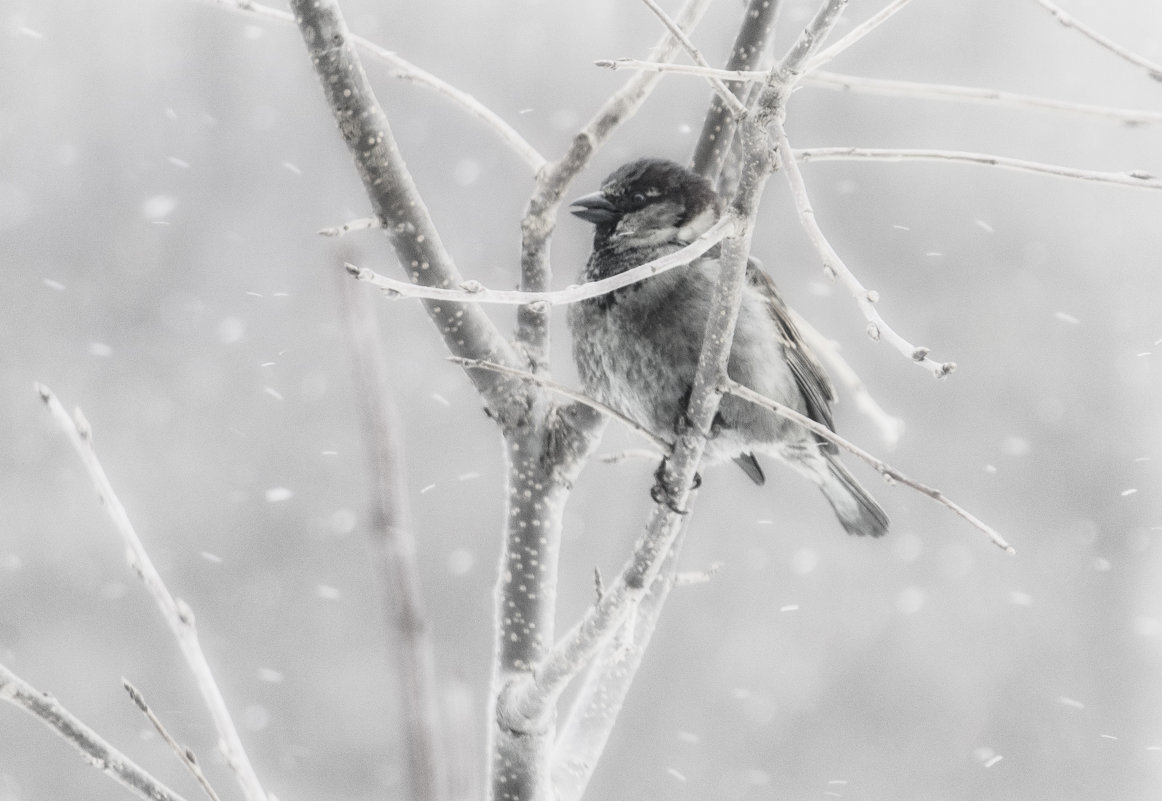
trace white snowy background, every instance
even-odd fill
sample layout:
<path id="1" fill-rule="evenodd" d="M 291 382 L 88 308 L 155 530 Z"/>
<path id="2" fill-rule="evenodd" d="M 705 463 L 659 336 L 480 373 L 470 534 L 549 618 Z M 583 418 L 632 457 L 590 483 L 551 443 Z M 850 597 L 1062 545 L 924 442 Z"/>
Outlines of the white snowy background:
<path id="1" fill-rule="evenodd" d="M 853 799 L 905 801 L 1147 801 L 1162 796 L 1162 387 L 1162 193 L 949 163 L 804 165 L 820 223 L 900 333 L 960 367 L 940 383 L 866 335 L 853 300 L 827 279 L 794 216 L 782 177 L 770 181 L 755 251 L 798 311 L 836 341 L 883 405 L 908 425 L 893 451 L 847 401 L 836 407 L 840 431 L 959 501 L 1003 532 L 1019 552 L 1010 558 L 945 509 L 847 460 L 893 516 L 893 531 L 881 542 L 844 537 L 818 493 L 794 474 L 773 467 L 762 490 L 728 467 L 706 471 L 682 565 L 692 571 L 723 563 L 712 582 L 675 592 L 591 789 L 593 799 Z M 342 257 L 398 277 L 398 264 L 378 231 L 325 241 L 314 232 L 367 214 L 368 206 L 295 29 L 190 1 L 0 2 L 0 660 L 192 799 L 198 791 L 120 688 L 121 676 L 136 684 L 177 737 L 198 753 L 223 797 L 237 797 L 179 653 L 133 574 L 80 466 L 32 391 L 39 380 L 85 411 L 109 475 L 173 592 L 187 601 L 261 776 L 281 800 L 403 798 L 393 667 L 364 535 L 366 488 L 349 361 L 337 316 Z M 380 315 L 406 442 L 408 489 L 442 684 L 470 708 L 461 736 L 482 755 L 503 465 L 496 430 L 416 302 L 383 300 Z M 645 55 L 660 31 L 645 6 L 627 1 L 343 2 L 351 27 L 477 96 L 551 158 L 627 74 L 595 69 L 594 59 Z M 831 66 L 842 73 L 1008 89 L 1086 103 L 1162 110 L 1162 84 L 1061 26 L 1035 2 L 917 2 Z M 788 131 L 794 145 L 957 148 L 1096 169 L 1162 172 L 1161 129 L 1070 115 L 804 89 L 791 102 Z M 531 184 L 526 166 L 451 104 L 366 62 L 408 163 L 463 274 L 499 289 L 516 285 L 520 214 Z M 584 473 L 569 509 L 561 582 L 562 627 L 592 600 L 592 568 L 615 572 L 648 513 L 652 462 L 594 463 Z M 127 797 L 35 720 L 0 705 L 0 800 Z M 698 79 L 670 76 L 574 187 L 582 195 L 619 163 L 643 154 L 688 158 L 710 93 Z M 1146 57 L 1162 62 L 1162 7 L 1150 0 L 1073 0 L 1068 10 Z M 565 217 L 554 240 L 555 287 L 572 283 L 588 249 L 589 226 Z M 714 64 L 724 61 L 742 5 L 721 0 L 694 38 Z M 814 10 L 814 2 L 786 0 L 779 49 Z M 554 375 L 572 383 L 567 333 L 556 315 Z M 881 5 L 853 1 L 843 31 Z M 612 425 L 603 451 L 637 445 Z M 510 331 L 510 309 L 494 315 Z"/>

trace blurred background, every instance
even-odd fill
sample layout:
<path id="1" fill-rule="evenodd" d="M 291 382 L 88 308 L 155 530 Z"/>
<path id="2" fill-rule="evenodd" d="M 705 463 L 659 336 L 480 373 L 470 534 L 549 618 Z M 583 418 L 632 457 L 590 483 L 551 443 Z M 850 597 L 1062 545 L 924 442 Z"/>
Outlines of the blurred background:
<path id="1" fill-rule="evenodd" d="M 960 502 L 1007 535 L 1019 553 L 1008 557 L 948 510 L 847 460 L 893 516 L 891 536 L 875 542 L 845 537 L 819 494 L 796 475 L 772 465 L 761 490 L 733 468 L 709 469 L 692 518 L 683 569 L 722 566 L 711 582 L 676 590 L 589 793 L 593 799 L 1156 799 L 1162 796 L 1162 380 L 1162 193 L 960 165 L 829 163 L 803 167 L 821 225 L 902 335 L 960 366 L 941 382 L 864 335 L 864 322 L 845 290 L 824 278 L 779 177 L 769 183 L 755 250 L 793 306 L 841 347 L 877 399 L 907 427 L 894 450 L 848 400 L 837 405 L 839 431 Z M 367 203 L 294 28 L 193 2 L 0 2 L 0 659 L 191 799 L 199 792 L 119 687 L 132 680 L 179 740 L 197 752 L 224 798 L 238 797 L 179 653 L 134 575 L 79 463 L 36 399 L 36 380 L 88 415 L 105 468 L 170 588 L 195 610 L 202 640 L 262 778 L 281 800 L 405 798 L 394 666 L 368 555 L 364 457 L 337 298 L 343 258 L 400 276 L 386 239 L 374 230 L 327 241 L 314 232 L 368 214 Z M 504 478 L 497 432 L 415 301 L 383 301 L 379 311 L 406 447 L 408 493 L 443 688 L 462 710 L 456 735 L 481 755 Z M 345 2 L 350 27 L 470 92 L 509 121 L 551 160 L 627 74 L 595 69 L 594 59 L 646 56 L 660 29 L 644 5 L 612 1 Z M 1162 110 L 1162 85 L 1059 24 L 1034 2 L 911 4 L 907 10 L 830 66 L 856 75 L 982 86 L 1113 106 Z M 1098 119 L 803 88 L 791 102 L 788 133 L 796 145 L 960 148 L 1099 170 L 1162 172 L 1158 129 Z M 520 215 L 532 183 L 526 166 L 449 102 L 367 64 L 405 156 L 462 273 L 496 289 L 516 286 Z M 591 602 L 594 566 L 612 576 L 647 518 L 653 462 L 590 463 L 569 506 L 561 580 L 561 630 Z M 0 800 L 127 797 L 30 716 L 0 706 Z M 648 154 L 688 159 L 710 94 L 698 79 L 669 77 L 574 186 L 579 196 L 626 159 Z M 1070 12 L 1155 62 L 1162 61 L 1162 6 L 1148 0 L 1071 0 Z M 589 226 L 566 217 L 553 240 L 554 286 L 572 284 L 588 250 Z M 694 38 L 713 64 L 725 61 L 743 5 L 719 0 Z M 814 0 L 785 0 L 778 51 L 814 12 Z M 555 322 L 555 378 L 575 383 L 562 314 Z M 601 450 L 614 453 L 638 442 L 612 425 Z M 843 32 L 882 4 L 853 2 Z M 495 309 L 498 325 L 512 331 L 512 310 Z"/>

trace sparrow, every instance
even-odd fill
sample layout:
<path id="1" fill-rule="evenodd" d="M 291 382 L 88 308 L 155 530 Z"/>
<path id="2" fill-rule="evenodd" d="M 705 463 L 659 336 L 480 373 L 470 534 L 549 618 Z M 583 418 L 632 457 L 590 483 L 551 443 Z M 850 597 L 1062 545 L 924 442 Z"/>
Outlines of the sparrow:
<path id="1" fill-rule="evenodd" d="M 714 288 L 719 277 L 721 252 L 717 246 L 689 264 L 568 307 L 575 363 L 585 392 L 671 444 L 684 423 Z M 723 204 L 707 179 L 672 161 L 645 157 L 619 167 L 602 184 L 600 190 L 572 201 L 571 213 L 595 226 L 592 252 L 581 275 L 582 282 L 604 279 L 683 248 L 715 224 Z M 756 452 L 778 458 L 818 485 L 847 533 L 880 537 L 889 527 L 886 513 L 838 460 L 837 447 L 796 423 L 730 394 L 723 396 L 704 452 L 704 465 L 733 459 L 757 485 L 766 482 Z M 836 395 L 826 372 L 793 323 L 787 307 L 769 275 L 753 259 L 749 261 L 727 374 L 734 380 L 835 430 L 831 407 Z"/>

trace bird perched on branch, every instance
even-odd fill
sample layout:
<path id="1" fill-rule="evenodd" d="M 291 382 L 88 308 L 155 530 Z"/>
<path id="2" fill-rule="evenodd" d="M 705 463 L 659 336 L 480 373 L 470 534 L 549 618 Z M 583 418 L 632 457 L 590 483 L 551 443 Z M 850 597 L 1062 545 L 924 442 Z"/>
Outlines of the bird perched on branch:
<path id="1" fill-rule="evenodd" d="M 690 264 L 570 306 L 568 319 L 573 338 L 573 355 L 586 392 L 670 443 L 684 422 L 714 288 L 720 271 L 720 250 L 717 246 Z M 684 247 L 710 228 L 718 219 L 722 204 L 708 180 L 676 163 L 647 157 L 621 166 L 604 181 L 599 191 L 574 200 L 571 213 L 595 226 L 593 250 L 581 277 L 586 282 L 613 276 Z M 802 426 L 734 396 L 723 396 L 703 458 L 707 464 L 732 458 L 757 485 L 766 481 L 755 452 L 777 456 L 820 487 L 844 528 L 851 534 L 881 536 L 889 525 L 885 512 L 838 460 L 837 449 Z M 752 260 L 749 264 L 727 371 L 732 379 L 831 428 L 834 390 L 820 363 L 801 338 L 772 279 Z"/>

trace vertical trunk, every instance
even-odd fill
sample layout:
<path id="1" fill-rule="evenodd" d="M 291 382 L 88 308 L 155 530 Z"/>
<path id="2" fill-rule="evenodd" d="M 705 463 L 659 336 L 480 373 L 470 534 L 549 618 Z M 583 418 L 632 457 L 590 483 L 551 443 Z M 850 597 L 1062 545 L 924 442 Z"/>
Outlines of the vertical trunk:
<path id="1" fill-rule="evenodd" d="M 496 642 L 489 715 L 489 797 L 498 801 L 551 801 L 554 797 L 550 773 L 551 756 L 555 738 L 556 709 L 550 708 L 537 718 L 498 715 L 496 699 L 508 682 L 531 673 L 554 643 L 558 566 L 564 509 L 574 477 L 597 442 L 601 418 L 587 409 L 573 409 L 567 421 L 560 409 L 550 406 L 542 394 L 531 397 L 533 408 L 521 426 L 505 428 L 508 465 L 507 515 L 496 593 Z"/>

